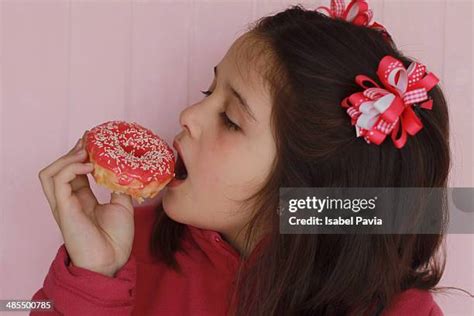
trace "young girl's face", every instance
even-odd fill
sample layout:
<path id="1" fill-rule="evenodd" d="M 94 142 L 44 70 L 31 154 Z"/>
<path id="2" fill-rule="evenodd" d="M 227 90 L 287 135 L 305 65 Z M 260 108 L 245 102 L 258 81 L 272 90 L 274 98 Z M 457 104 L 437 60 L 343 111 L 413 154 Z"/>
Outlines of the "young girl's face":
<path id="1" fill-rule="evenodd" d="M 174 138 L 187 170 L 187 178 L 178 184 L 175 182 L 167 186 L 163 198 L 163 207 L 169 217 L 178 222 L 220 232 L 231 239 L 249 219 L 252 209 L 239 210 L 240 201 L 248 197 L 264 184 L 264 180 L 269 173 L 276 153 L 275 144 L 270 127 L 271 100 L 268 92 L 264 88 L 263 81 L 258 72 L 264 64 L 264 59 L 251 58 L 252 47 L 248 40 L 248 35 L 244 35 L 235 41 L 215 70 L 214 80 L 209 88 L 210 94 L 182 111 L 179 119 L 183 130 Z"/>

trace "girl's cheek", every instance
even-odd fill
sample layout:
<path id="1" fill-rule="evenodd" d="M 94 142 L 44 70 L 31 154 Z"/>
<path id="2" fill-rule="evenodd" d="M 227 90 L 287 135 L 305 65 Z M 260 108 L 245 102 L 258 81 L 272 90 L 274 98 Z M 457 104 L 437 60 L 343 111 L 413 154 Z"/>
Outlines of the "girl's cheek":
<path id="1" fill-rule="evenodd" d="M 219 159 L 214 155 L 207 155 L 202 157 L 201 163 L 199 165 L 197 170 L 196 170 L 194 179 L 196 180 L 203 190 L 210 187 L 214 187 L 219 182 L 220 176 L 222 172 L 219 165 Z"/>
<path id="2" fill-rule="evenodd" d="M 213 186 L 228 182 L 235 172 L 235 170 L 239 170 L 241 167 L 239 163 L 242 160 L 244 153 L 243 147 L 238 139 L 232 135 L 224 135 L 229 132 L 223 132 L 218 135 L 220 136 L 215 137 L 213 142 L 207 146 L 202 147 L 199 157 L 200 162 L 199 167 L 199 175 L 206 184 Z"/>
<path id="3" fill-rule="evenodd" d="M 240 156 L 245 155 L 245 147 L 240 137 L 238 137 L 242 135 L 231 134 L 226 137 L 222 137 L 218 145 L 216 145 L 216 150 L 215 152 L 219 154 L 220 159 L 225 162 L 233 162 L 238 161 Z M 230 133 L 238 133 L 236 132 L 227 132 Z"/>

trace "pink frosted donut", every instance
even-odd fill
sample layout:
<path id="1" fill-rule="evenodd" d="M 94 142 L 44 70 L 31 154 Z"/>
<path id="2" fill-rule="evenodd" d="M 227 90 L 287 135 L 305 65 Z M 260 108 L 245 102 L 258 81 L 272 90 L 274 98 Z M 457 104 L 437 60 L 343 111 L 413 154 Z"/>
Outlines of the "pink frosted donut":
<path id="1" fill-rule="evenodd" d="M 94 165 L 93 176 L 97 183 L 103 185 L 113 191 L 128 194 L 140 203 L 146 198 L 152 198 L 168 184 L 174 178 L 175 155 L 166 142 L 151 131 L 134 122 L 129 123 L 124 121 L 108 121 L 93 128 L 86 134 L 85 146 L 89 159 Z"/>

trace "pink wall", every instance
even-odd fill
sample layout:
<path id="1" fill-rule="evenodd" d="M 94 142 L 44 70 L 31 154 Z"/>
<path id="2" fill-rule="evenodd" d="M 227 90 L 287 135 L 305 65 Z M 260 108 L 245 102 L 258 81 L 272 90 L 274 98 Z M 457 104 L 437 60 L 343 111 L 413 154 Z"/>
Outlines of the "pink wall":
<path id="1" fill-rule="evenodd" d="M 0 116 L 1 120 L 0 137 L 1 213 L 0 230 L 0 299 L 28 299 L 40 287 L 62 239 L 42 192 L 38 176 L 38 171 L 67 151 L 84 131 L 103 121 L 113 119 L 134 120 L 155 130 L 169 142 L 179 130 L 178 114 L 183 108 L 201 98 L 199 90 L 206 89 L 212 80 L 212 68 L 222 57 L 235 38 L 244 31 L 245 24 L 259 17 L 299 2 L 258 0 L 223 1 L 93 0 L 0 0 L 1 89 Z M 402 51 L 422 62 L 441 79 L 441 85 L 447 95 L 451 113 L 453 152 L 455 160 L 451 181 L 452 186 L 474 186 L 473 159 L 472 5 L 472 1 L 434 0 L 410 1 L 374 0 L 370 3 L 377 21 L 385 25 Z M 449 235 L 448 240 L 448 265 L 441 285 L 462 287 L 474 293 L 473 254 L 474 235 Z M 438 295 L 434 297 L 448 315 L 474 315 L 473 300 L 460 295 Z M 100 201 L 107 202 L 108 192 L 91 183 Z M 325 1 L 300 1 L 307 9 L 329 4 Z"/>

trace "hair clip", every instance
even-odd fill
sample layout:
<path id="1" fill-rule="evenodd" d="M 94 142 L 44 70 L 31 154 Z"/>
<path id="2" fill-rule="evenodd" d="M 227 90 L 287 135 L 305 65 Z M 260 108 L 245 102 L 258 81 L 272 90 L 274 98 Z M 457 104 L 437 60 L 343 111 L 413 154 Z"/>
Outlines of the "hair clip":
<path id="1" fill-rule="evenodd" d="M 369 28 L 375 29 L 381 32 L 384 37 L 390 42 L 392 42 L 392 38 L 386 29 L 383 25 L 374 21 L 371 25 L 370 23 L 373 17 L 373 11 L 369 7 L 368 3 L 364 0 L 351 0 L 346 9 L 344 0 L 331 0 L 330 4 L 330 8 L 322 6 L 319 7 L 314 10 L 327 16 L 337 19 L 341 19 L 356 25 L 365 26 Z"/>
<path id="2" fill-rule="evenodd" d="M 426 73 L 426 67 L 414 61 L 406 70 L 401 61 L 387 54 L 379 63 L 377 74 L 384 87 L 381 87 L 370 78 L 364 75 L 357 75 L 355 79 L 357 84 L 366 89 L 362 92 L 355 93 L 343 99 L 341 105 L 351 118 L 351 124 L 356 126 L 356 137 L 364 137 L 367 143 L 381 144 L 389 133 L 396 148 L 401 148 L 406 144 L 407 134 L 414 136 L 424 126 L 413 110 L 412 106 L 432 110 L 432 100 L 428 98 L 427 92 L 433 88 L 440 80 L 432 73 Z M 372 87 L 364 85 L 367 81 L 372 83 Z M 401 129 L 401 136 L 396 139 L 399 129 Z"/>

